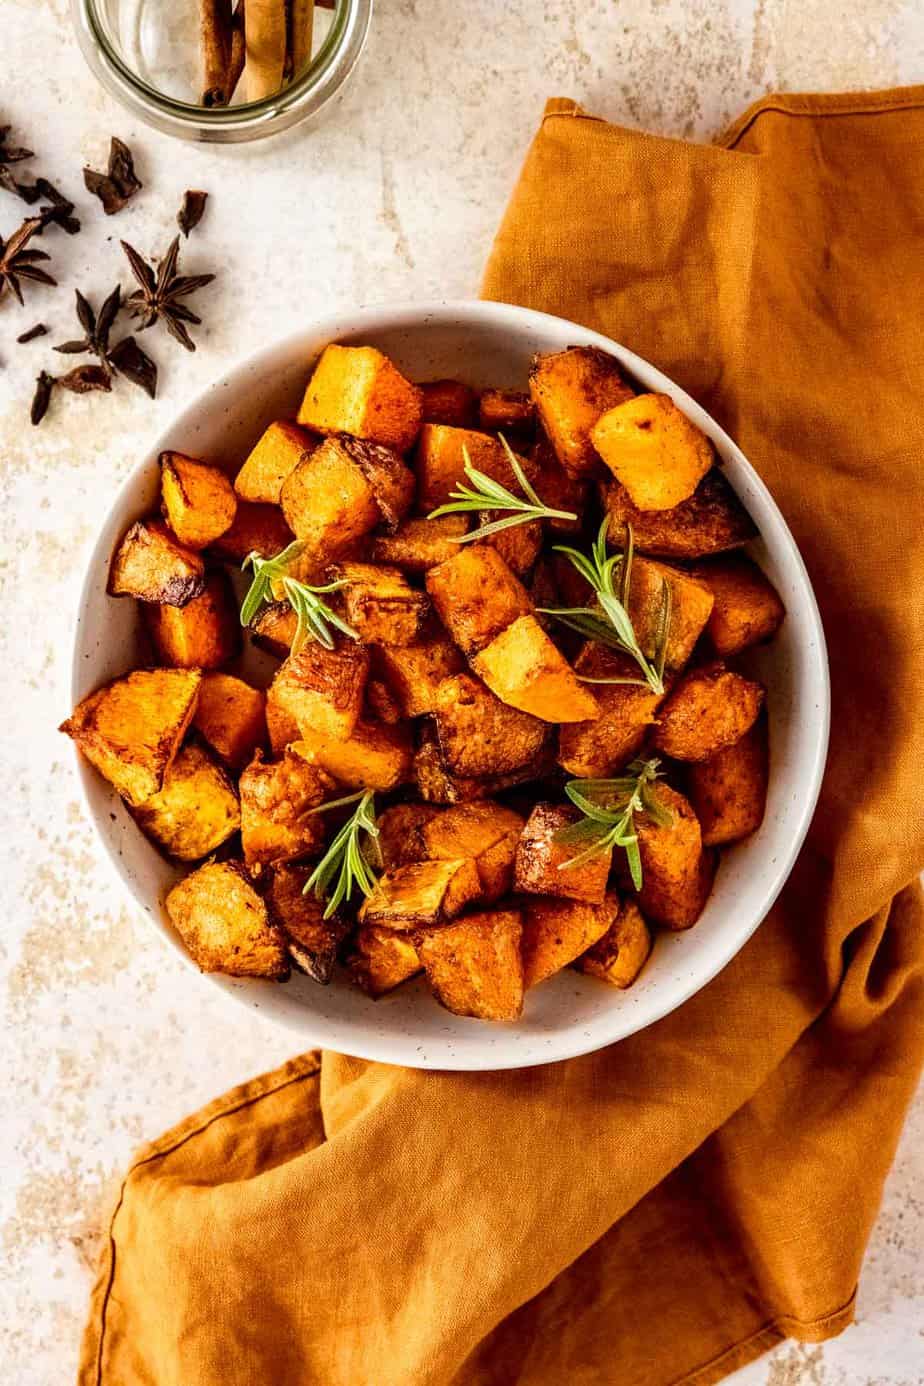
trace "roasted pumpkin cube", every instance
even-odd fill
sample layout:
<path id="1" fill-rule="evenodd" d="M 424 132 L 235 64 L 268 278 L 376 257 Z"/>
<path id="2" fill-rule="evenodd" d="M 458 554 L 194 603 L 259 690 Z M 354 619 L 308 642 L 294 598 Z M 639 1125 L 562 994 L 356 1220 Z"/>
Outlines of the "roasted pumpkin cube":
<path id="1" fill-rule="evenodd" d="M 701 826 L 703 844 L 707 846 L 723 845 L 740 840 L 756 831 L 763 821 L 766 803 L 769 769 L 767 718 L 762 714 L 744 736 L 704 761 L 690 765 L 686 785 L 689 797 Z"/>
<path id="2" fill-rule="evenodd" d="M 536 412 L 535 404 L 529 394 L 515 390 L 488 388 L 481 393 L 478 408 L 480 429 L 487 431 L 501 431 L 515 433 L 530 433 L 535 426 Z"/>
<path id="3" fill-rule="evenodd" d="M 409 934 L 375 926 L 358 929 L 352 941 L 352 948 L 346 959 L 346 966 L 353 980 L 366 994 L 375 999 L 393 990 L 399 985 L 420 972 L 422 968 L 415 943 Z"/>
<path id="4" fill-rule="evenodd" d="M 559 734 L 559 763 L 570 773 L 579 778 L 608 778 L 625 767 L 640 751 L 665 695 L 654 693 L 649 686 L 632 683 L 594 683 L 594 692 L 600 711 L 597 719 L 561 726 Z M 627 655 L 593 642 L 587 642 L 577 656 L 574 666 L 576 672 L 585 678 L 639 680 L 641 675 L 638 665 Z"/>
<path id="5" fill-rule="evenodd" d="M 363 903 L 358 913 L 359 924 L 380 926 L 406 932 L 443 923 L 454 918 L 470 903 L 480 898 L 480 879 L 474 862 L 468 859 L 436 860 L 408 864 L 388 870 L 380 877 L 373 893 Z"/>
<path id="6" fill-rule="evenodd" d="M 680 669 L 687 663 L 700 636 L 705 628 L 713 607 L 712 595 L 703 583 L 676 569 L 649 559 L 636 558 L 631 567 L 628 611 L 639 645 L 648 659 L 655 659 L 662 619 L 664 584 L 668 583 L 671 594 L 670 618 L 665 661 L 667 669 Z"/>
<path id="7" fill-rule="evenodd" d="M 683 930 L 695 924 L 705 907 L 715 877 L 716 855 L 712 850 L 703 848 L 700 824 L 688 800 L 669 786 L 659 782 L 654 791 L 659 802 L 670 813 L 669 823 L 659 823 L 645 814 L 637 816 L 635 821 L 642 874 L 642 888 L 637 892 L 638 902 L 646 918 L 671 930 Z"/>
<path id="8" fill-rule="evenodd" d="M 241 828 L 244 859 L 248 866 L 260 866 L 318 854 L 323 848 L 327 825 L 324 815 L 316 812 L 319 806 L 334 795 L 337 783 L 321 768 L 287 748 L 278 761 L 264 763 L 260 751 L 240 777 Z"/>
<path id="9" fill-rule="evenodd" d="M 154 669 L 135 671 L 109 683 L 84 699 L 59 729 L 74 740 L 79 750 L 131 805 L 138 807 L 163 788 L 164 778 L 195 713 L 202 675 L 199 670 Z"/>
<path id="10" fill-rule="evenodd" d="M 302 736 L 322 735 L 345 740 L 350 737 L 361 714 L 369 665 L 369 654 L 366 647 L 344 638 L 335 649 L 329 650 L 316 641 L 307 641 L 297 653 L 288 657 L 277 672 L 272 684 L 277 704 L 295 720 Z"/>
<path id="11" fill-rule="evenodd" d="M 533 615 L 526 615 L 513 622 L 471 659 L 472 667 L 501 701 L 548 722 L 565 723 L 585 721 L 599 715 L 599 706 L 595 698 L 578 679 L 573 670 Z"/>
<path id="12" fill-rule="evenodd" d="M 343 562 L 335 566 L 332 576 L 348 583 L 342 593 L 345 617 L 364 643 L 381 643 L 393 646 L 412 644 L 424 634 L 430 607 L 428 596 L 412 587 L 400 569 L 359 562 Z"/>
<path id="13" fill-rule="evenodd" d="M 534 469 L 532 484 L 543 503 L 551 509 L 570 514 L 574 518 L 564 519 L 559 516 L 545 520 L 544 524 L 554 533 L 576 534 L 581 531 L 588 498 L 589 483 L 569 474 L 561 464 L 548 438 L 543 433 L 537 440 L 530 454 Z"/>
<path id="14" fill-rule="evenodd" d="M 467 514 L 450 514 L 433 520 L 417 517 L 408 518 L 391 534 L 377 534 L 372 538 L 371 555 L 373 561 L 392 564 L 411 573 L 424 573 L 430 568 L 454 556 L 459 550 L 458 540 L 469 531 L 469 518 Z"/>
<path id="15" fill-rule="evenodd" d="M 202 593 L 205 583 L 205 567 L 200 555 L 181 543 L 161 520 L 147 519 L 131 524 L 118 547 L 112 561 L 107 592 L 112 596 L 132 596 L 141 601 L 163 603 L 180 607 Z"/>
<path id="16" fill-rule="evenodd" d="M 423 406 L 422 423 L 434 423 L 466 428 L 476 426 L 478 419 L 478 396 L 476 391 L 462 382 L 452 379 L 441 379 L 420 384 Z"/>
<path id="17" fill-rule="evenodd" d="M 402 646 L 376 646 L 373 653 L 373 667 L 393 693 L 405 717 L 416 717 L 433 711 L 436 690 L 443 679 L 461 670 L 465 665 L 458 648 L 446 637 L 429 635 L 412 645 Z"/>
<path id="18" fill-rule="evenodd" d="M 729 669 L 719 660 L 687 672 L 662 705 L 652 743 L 660 750 L 678 761 L 704 761 L 739 740 L 756 721 L 764 701 L 764 689 L 759 683 Z"/>
<path id="19" fill-rule="evenodd" d="M 237 794 L 226 773 L 200 745 L 190 744 L 180 749 L 166 772 L 161 790 L 134 810 L 134 816 L 142 830 L 170 855 L 182 861 L 200 860 L 212 852 L 240 828 L 240 809 Z"/>
<path id="20" fill-rule="evenodd" d="M 281 552 L 292 543 L 295 537 L 286 522 L 281 510 L 275 505 L 246 502 L 241 499 L 238 503 L 236 516 L 232 526 L 213 543 L 211 551 L 224 560 L 240 564 L 253 552 L 264 558 L 272 557 Z"/>
<path id="21" fill-rule="evenodd" d="M 505 446 L 494 436 L 480 431 L 426 423 L 421 430 L 416 453 L 415 468 L 418 479 L 418 510 L 425 514 L 449 501 L 453 490 L 460 484 L 468 484 L 465 472 L 466 457 L 473 468 L 485 474 L 517 494 L 522 494 Z M 518 462 L 530 480 L 534 470 L 529 460 L 519 456 Z"/>
<path id="22" fill-rule="evenodd" d="M 590 347 L 572 347 L 564 351 L 535 358 L 530 373 L 530 393 L 536 405 L 540 420 L 562 465 L 570 475 L 579 478 L 597 475 L 603 470 L 590 438 L 591 430 L 604 412 L 634 397 L 634 393 L 616 359 L 601 349 Z"/>
<path id="23" fill-rule="evenodd" d="M 170 891 L 165 901 L 168 914 L 193 960 L 203 972 L 219 972 L 238 977 L 259 977 L 276 980 L 285 980 L 291 971 L 283 933 L 271 917 L 268 904 L 255 889 L 248 873 L 240 861 L 208 862 L 190 874 Z"/>
<path id="24" fill-rule="evenodd" d="M 234 481 L 234 490 L 241 499 L 249 502 L 279 504 L 282 485 L 301 460 L 316 446 L 317 440 L 302 429 L 287 421 L 275 421 L 268 426 L 241 467 Z"/>
<path id="25" fill-rule="evenodd" d="M 203 675 L 193 726 L 225 763 L 235 771 L 249 763 L 256 750 L 264 748 L 267 738 L 265 695 L 263 691 L 252 687 L 241 679 L 225 673 L 209 672 Z"/>
<path id="26" fill-rule="evenodd" d="M 394 532 L 405 518 L 413 503 L 416 487 L 415 475 L 393 448 L 381 444 L 340 434 L 338 440 L 365 477 L 372 491 L 378 509 L 381 522 L 390 532 Z"/>
<path id="27" fill-rule="evenodd" d="M 319 732 L 303 737 L 292 745 L 293 751 L 316 763 L 346 788 L 387 791 L 411 780 L 413 768 L 413 747 L 411 729 L 407 724 L 391 725 L 359 720 L 348 738 L 341 740 Z"/>
<path id="28" fill-rule="evenodd" d="M 523 577 L 532 567 L 538 558 L 542 545 L 542 523 L 538 520 L 530 520 L 525 523 L 498 531 L 487 537 L 484 542 L 498 552 L 511 571 L 518 577 Z M 489 524 L 502 516 L 502 512 L 491 510 L 477 511 L 478 525 Z"/>
<path id="29" fill-rule="evenodd" d="M 332 344 L 324 349 L 309 381 L 298 415 L 299 424 L 322 434 L 345 433 L 393 447 L 399 452 L 405 452 L 412 446 L 421 425 L 423 402 L 420 389 L 406 379 L 385 355 L 371 346 L 355 347 Z"/>
<path id="30" fill-rule="evenodd" d="M 634 504 L 627 490 L 616 481 L 605 485 L 603 499 L 608 518 L 608 539 L 614 546 L 624 547 L 627 524 L 632 526 L 634 546 L 639 552 L 667 558 L 692 559 L 738 547 L 756 536 L 757 528 L 719 469 L 713 465 L 689 497 L 668 510 L 641 510 Z"/>
<path id="31" fill-rule="evenodd" d="M 463 804 L 483 799 L 504 789 L 544 778 L 554 769 L 554 747 L 548 743 L 534 760 L 516 769 L 503 774 L 488 776 L 465 776 L 452 772 L 444 761 L 434 729 L 425 727 L 421 732 L 419 744 L 414 759 L 414 773 L 419 794 L 425 802 L 443 804 Z"/>
<path id="32" fill-rule="evenodd" d="M 634 900 L 624 899 L 618 903 L 618 912 L 606 931 L 575 964 L 576 969 L 622 989 L 626 989 L 634 983 L 651 953 L 652 936 L 644 917 Z"/>
<path id="33" fill-rule="evenodd" d="M 299 970 L 321 985 L 326 985 L 331 980 L 339 948 L 349 929 L 346 921 L 336 914 L 327 919 L 323 918 L 324 905 L 313 892 L 304 893 L 312 868 L 292 863 L 283 863 L 271 867 L 266 895 L 274 922 L 282 928 L 290 958 Z"/>
<path id="34" fill-rule="evenodd" d="M 281 487 L 280 500 L 285 520 L 310 555 L 332 561 L 353 553 L 360 542 L 380 521 L 380 513 L 372 487 L 341 437 L 328 438 L 313 452 L 305 456 L 288 476 Z"/>
<path id="35" fill-rule="evenodd" d="M 395 725 L 402 721 L 403 715 L 401 705 L 393 692 L 383 680 L 369 678 L 366 687 L 366 708 L 372 720 L 382 722 L 388 725 Z"/>
<path id="36" fill-rule="evenodd" d="M 474 860 L 481 884 L 481 899 L 486 903 L 492 903 L 506 896 L 512 887 L 516 850 L 525 821 L 516 812 L 502 805 L 487 800 L 460 804 L 435 813 L 431 806 L 417 806 L 426 809 L 430 816 L 422 821 L 414 836 L 423 845 L 421 859 L 452 859 L 468 857 Z"/>
<path id="37" fill-rule="evenodd" d="M 467 776 L 501 776 L 533 761 L 546 742 L 547 725 L 533 716 L 506 705 L 470 674 L 460 673 L 445 679 L 435 691 L 433 714 L 443 760 L 452 773 Z"/>
<path id="38" fill-rule="evenodd" d="M 520 892 L 561 897 L 597 904 L 604 900 L 612 859 L 612 847 L 606 848 L 575 866 L 569 865 L 587 846 L 560 840 L 562 832 L 579 820 L 580 816 L 571 806 L 539 802 L 533 810 L 524 828 L 518 845 L 515 866 L 515 889 Z"/>
<path id="39" fill-rule="evenodd" d="M 160 455 L 162 507 L 167 524 L 181 543 L 194 550 L 204 549 L 228 530 L 234 521 L 237 508 L 237 499 L 228 477 L 220 470 L 176 452 L 165 452 Z"/>
<path id="40" fill-rule="evenodd" d="M 480 543 L 461 547 L 453 557 L 430 569 L 426 576 L 426 586 L 438 615 L 455 642 L 468 657 L 474 655 L 519 617 L 532 611 L 528 593 L 496 550 L 487 544 Z"/>
<path id="41" fill-rule="evenodd" d="M 281 755 L 287 746 L 300 739 L 299 727 L 294 718 L 280 703 L 275 685 L 271 685 L 266 693 L 266 719 L 269 742 L 272 755 L 277 758 Z"/>
<path id="42" fill-rule="evenodd" d="M 281 659 L 287 656 L 295 638 L 297 627 L 297 615 L 288 601 L 277 601 L 263 607 L 254 618 L 249 627 L 254 644 Z"/>
<path id="43" fill-rule="evenodd" d="M 716 559 L 699 565 L 693 570 L 696 578 L 708 587 L 715 601 L 706 629 L 707 637 L 717 654 L 723 657 L 735 655 L 752 646 L 770 640 L 779 628 L 785 615 L 785 608 L 776 590 L 757 565 L 745 557 L 735 555 Z"/>
<path id="44" fill-rule="evenodd" d="M 701 480 L 713 466 L 714 454 L 711 443 L 704 433 L 690 421 L 668 394 L 648 393 L 619 404 L 602 415 L 592 430 L 591 439 L 602 459 L 627 491 L 637 509 L 659 511 L 672 508 L 692 496 Z"/>
<path id="45" fill-rule="evenodd" d="M 494 909 L 470 915 L 455 923 L 420 933 L 417 938 L 418 953 L 431 987 L 438 1001 L 452 1013 L 491 1021 L 514 1021 L 521 1015 L 523 1002 L 523 977 L 520 953 L 521 919 L 519 911 L 511 909 Z"/>
<path id="46" fill-rule="evenodd" d="M 619 910 L 618 896 L 610 892 L 599 905 L 575 900 L 536 896 L 525 896 L 522 903 L 522 931 L 521 951 L 523 962 L 524 987 L 528 989 L 565 968 L 607 933 Z"/>
<path id="47" fill-rule="evenodd" d="M 226 575 L 222 571 L 207 575 L 202 593 L 181 607 L 166 604 L 144 603 L 144 618 L 158 658 L 171 667 L 216 669 L 236 655 L 241 646 L 241 631 L 233 591 Z"/>
<path id="48" fill-rule="evenodd" d="M 419 862 L 430 859 L 424 840 L 423 831 L 427 823 L 440 814 L 440 810 L 432 805 L 417 803 L 397 804 L 384 810 L 377 818 L 378 837 L 377 844 L 385 870 L 413 862 Z M 446 855 L 458 859 L 466 856 L 467 852 L 457 852 Z"/>

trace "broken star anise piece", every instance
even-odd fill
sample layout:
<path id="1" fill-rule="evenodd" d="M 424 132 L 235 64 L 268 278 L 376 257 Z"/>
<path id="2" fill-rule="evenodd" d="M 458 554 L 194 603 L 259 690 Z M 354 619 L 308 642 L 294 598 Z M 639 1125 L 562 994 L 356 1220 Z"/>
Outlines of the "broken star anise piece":
<path id="1" fill-rule="evenodd" d="M 185 323 L 200 324 L 202 319 L 180 301 L 214 280 L 215 274 L 180 276 L 176 273 L 179 253 L 179 236 L 176 236 L 158 265 L 157 272 L 127 241 L 120 242 L 139 287 L 127 300 L 143 331 L 160 319 L 168 331 L 190 352 L 196 349 Z"/>
<path id="2" fill-rule="evenodd" d="M 107 369 L 101 365 L 85 364 L 78 366 L 63 376 L 57 378 L 56 385 L 73 393 L 81 394 L 99 390 L 107 392 L 111 390 L 111 376 Z"/>
<path id="3" fill-rule="evenodd" d="M 156 397 L 157 375 L 157 365 L 140 347 L 133 336 L 128 336 L 120 341 L 111 351 L 109 355 L 110 365 L 131 383 L 142 389 L 152 399 Z"/>
<path id="4" fill-rule="evenodd" d="M 176 220 L 184 236 L 188 238 L 190 231 L 198 225 L 204 213 L 208 195 L 205 191 L 189 189 L 185 192 Z"/>
<path id="5" fill-rule="evenodd" d="M 0 237 L 0 300 L 9 286 L 20 304 L 24 303 L 20 279 L 25 279 L 49 285 L 55 285 L 57 281 L 46 271 L 39 267 L 39 263 L 50 260 L 50 256 L 43 251 L 27 249 L 28 244 L 32 237 L 38 233 L 43 224 L 41 217 L 27 218 L 18 229 L 5 241 Z"/>
<path id="6" fill-rule="evenodd" d="M 8 142 L 11 125 L 0 126 L 0 186 L 19 196 L 19 186 L 9 169 L 10 165 L 27 160 L 33 157 L 32 151 L 26 148 L 11 146 Z"/>
<path id="7" fill-rule="evenodd" d="M 83 171 L 84 181 L 88 191 L 99 198 L 107 216 L 119 212 L 143 185 L 136 176 L 131 152 L 127 145 L 116 137 L 112 137 L 106 174 L 85 167 Z"/>

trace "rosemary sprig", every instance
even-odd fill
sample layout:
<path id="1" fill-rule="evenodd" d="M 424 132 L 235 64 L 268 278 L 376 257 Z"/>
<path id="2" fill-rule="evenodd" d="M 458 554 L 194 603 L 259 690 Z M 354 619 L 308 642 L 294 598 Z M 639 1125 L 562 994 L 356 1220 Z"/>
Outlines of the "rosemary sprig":
<path id="1" fill-rule="evenodd" d="M 644 677 L 640 679 L 583 677 L 586 682 L 647 686 L 657 694 L 665 693 L 664 670 L 671 618 L 672 597 L 669 583 L 664 580 L 655 644 L 655 657 L 650 661 L 640 647 L 628 610 L 634 544 L 631 526 L 627 526 L 626 549 L 608 556 L 606 546 L 608 519 L 604 518 L 589 556 L 568 546 L 554 546 L 554 551 L 565 555 L 594 591 L 598 608 L 541 608 L 542 613 L 551 615 L 586 638 L 625 652 L 637 663 Z M 618 569 L 619 585 L 617 590 L 615 576 Z"/>
<path id="2" fill-rule="evenodd" d="M 324 585 L 312 585 L 301 581 L 292 576 L 289 569 L 301 554 L 305 545 L 297 540 L 268 560 L 255 552 L 249 554 L 242 565 L 242 570 L 252 567 L 254 577 L 241 606 L 240 621 L 243 626 L 249 626 L 262 608 L 274 599 L 274 583 L 278 585 L 298 619 L 290 652 L 297 653 L 307 639 L 315 640 L 327 649 L 336 647 L 331 627 L 354 639 L 358 639 L 358 633 L 322 600 L 323 595 L 340 590 L 348 584 L 344 578 Z"/>
<path id="3" fill-rule="evenodd" d="M 559 865 L 559 870 L 573 867 L 614 846 L 625 850 L 633 884 L 637 891 L 642 886 L 642 870 L 634 815 L 643 813 L 662 826 L 669 826 L 674 816 L 658 799 L 651 787 L 660 774 L 659 760 L 639 760 L 629 765 L 624 775 L 614 779 L 574 780 L 565 783 L 565 794 L 584 816 L 581 820 L 562 829 L 555 836 L 555 841 L 585 846 L 574 857 Z"/>
<path id="4" fill-rule="evenodd" d="M 377 886 L 377 878 L 364 857 L 361 844 L 361 834 L 365 833 L 377 847 L 378 830 L 375 819 L 374 791 L 365 790 L 327 802 L 310 811 L 315 814 L 356 802 L 357 807 L 335 836 L 326 852 L 306 881 L 303 894 L 313 889 L 317 898 L 327 900 L 323 915 L 325 919 L 329 918 L 343 902 L 350 902 L 355 886 L 368 898 Z M 336 881 L 331 892 L 330 887 L 336 876 Z"/>
<path id="5" fill-rule="evenodd" d="M 452 542 L 468 543 L 485 538 L 506 528 L 537 519 L 559 519 L 574 520 L 578 517 L 574 513 L 549 508 L 544 504 L 527 478 L 519 461 L 502 434 L 498 434 L 499 439 L 505 451 L 507 459 L 524 495 L 518 496 L 489 476 L 472 466 L 467 447 L 463 446 L 464 472 L 472 486 L 461 484 L 450 493 L 450 501 L 431 512 L 427 518 L 434 519 L 448 514 L 487 510 L 512 511 L 502 519 L 491 521 L 456 539 Z"/>

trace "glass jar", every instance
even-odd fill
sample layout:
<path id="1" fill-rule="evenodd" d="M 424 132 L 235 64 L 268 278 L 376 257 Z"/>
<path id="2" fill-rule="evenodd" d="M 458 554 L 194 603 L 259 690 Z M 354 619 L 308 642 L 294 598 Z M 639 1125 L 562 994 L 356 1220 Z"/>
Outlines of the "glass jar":
<path id="1" fill-rule="evenodd" d="M 304 69 L 276 93 L 250 102 L 235 96 L 227 106 L 204 106 L 200 98 L 199 14 L 196 0 L 70 0 L 78 42 L 89 65 L 109 93 L 150 126 L 180 138 L 223 143 L 255 140 L 280 131 L 315 114 L 332 98 L 351 73 L 362 51 L 369 27 L 373 0 L 336 0 L 331 9 L 315 6 L 312 56 Z"/>

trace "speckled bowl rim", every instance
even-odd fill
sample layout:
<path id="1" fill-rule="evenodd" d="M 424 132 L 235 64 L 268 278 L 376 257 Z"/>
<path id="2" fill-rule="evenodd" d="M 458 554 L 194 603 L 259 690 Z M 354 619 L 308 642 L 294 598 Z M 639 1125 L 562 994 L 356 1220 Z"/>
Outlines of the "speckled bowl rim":
<path id="1" fill-rule="evenodd" d="M 504 303 L 460 300 L 371 306 L 334 314 L 241 359 L 182 410 L 120 486 L 91 553 L 80 593 L 72 664 L 71 695 L 74 704 L 90 690 L 86 661 L 93 662 L 88 614 L 110 560 L 114 539 L 139 512 L 139 492 L 149 484 L 158 455 L 197 434 L 197 421 L 216 396 L 264 369 L 271 360 L 296 358 L 305 376 L 321 344 L 329 341 L 370 339 L 392 332 L 502 330 L 544 341 L 596 346 L 615 355 L 645 388 L 666 392 L 713 441 L 736 492 L 751 512 L 759 511 L 761 535 L 788 572 L 788 622 L 797 611 L 804 633 L 797 653 L 805 662 L 811 697 L 799 709 L 799 733 L 806 742 L 798 777 L 785 787 L 787 842 L 777 850 L 761 895 L 735 921 L 721 947 L 688 949 L 702 961 L 662 989 L 654 1004 L 627 1006 L 640 984 L 623 994 L 571 973 L 574 984 L 596 986 L 613 996 L 589 1029 L 550 1026 L 523 1044 L 525 1033 L 518 1025 L 498 1026 L 454 1017 L 440 1010 L 419 981 L 399 989 L 405 996 L 417 986 L 422 1005 L 435 1009 L 445 1023 L 434 1028 L 432 1013 L 421 1012 L 421 1034 L 415 1033 L 413 999 L 409 1027 L 388 1025 L 390 996 L 374 1004 L 357 992 L 355 1018 L 333 1019 L 312 1009 L 311 998 L 329 990 L 308 983 L 307 1004 L 279 1001 L 290 988 L 202 973 L 209 984 L 298 1033 L 305 1047 L 324 1046 L 358 1057 L 422 1068 L 493 1071 L 567 1059 L 602 1048 L 661 1019 L 703 988 L 738 952 L 766 916 L 790 874 L 814 814 L 825 766 L 830 722 L 830 684 L 823 627 L 808 573 L 791 533 L 769 491 L 734 442 L 698 404 L 655 367 L 615 341 L 566 320 Z M 142 891 L 116 844 L 111 823 L 126 812 L 119 797 L 74 749 L 83 799 L 112 869 L 167 943 L 191 970 L 197 970 L 165 915 L 161 901 Z M 703 922 L 690 932 L 665 937 L 664 947 L 695 938 Z M 154 851 L 132 822 L 131 827 L 148 851 Z M 728 911 L 720 921 L 729 930 Z"/>

